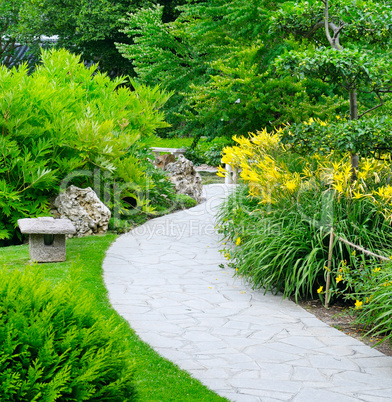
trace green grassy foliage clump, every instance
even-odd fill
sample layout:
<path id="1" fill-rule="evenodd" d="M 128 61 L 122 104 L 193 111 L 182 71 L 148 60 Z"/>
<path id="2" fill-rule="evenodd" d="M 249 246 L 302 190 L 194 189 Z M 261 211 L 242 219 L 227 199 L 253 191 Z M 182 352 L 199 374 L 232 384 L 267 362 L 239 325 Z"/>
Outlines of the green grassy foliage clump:
<path id="1" fill-rule="evenodd" d="M 2 401 L 39 401 L 72 400 L 128 401 L 135 400 L 135 391 L 133 377 L 133 364 L 126 340 L 121 337 L 122 332 L 113 319 L 105 319 L 96 312 L 94 301 L 88 293 L 78 291 L 78 282 L 66 281 L 54 287 L 38 273 L 38 267 L 34 266 L 22 272 L 4 268 L 0 270 L 0 391 Z"/>
<path id="2" fill-rule="evenodd" d="M 302 217 L 298 210 L 292 207 L 269 208 L 266 210 L 258 205 L 258 201 L 249 197 L 248 188 L 243 186 L 231 195 L 221 210 L 220 221 L 221 225 L 220 230 L 225 237 L 238 244 L 234 250 L 227 251 L 227 257 L 232 259 L 237 272 L 251 281 L 256 288 L 262 287 L 266 290 L 281 291 L 286 296 L 306 297 L 312 294 L 317 286 L 323 282 L 324 268 L 326 262 L 328 249 L 327 235 L 324 231 Z"/>
<path id="3" fill-rule="evenodd" d="M 249 187 L 243 186 L 231 195 L 220 211 L 221 234 L 235 243 L 239 237 L 239 243 L 234 250 L 228 251 L 239 274 L 247 278 L 257 287 L 262 287 L 267 290 L 280 291 L 287 297 L 305 298 L 317 296 L 316 290 L 322 286 L 325 291 L 326 266 L 328 261 L 329 229 L 322 224 L 323 191 L 313 191 L 306 196 L 307 205 L 282 203 L 275 205 L 260 204 L 260 200 L 249 195 Z M 390 228 L 365 198 L 362 202 L 357 202 L 356 208 L 346 200 L 336 200 L 333 205 L 336 234 L 341 235 L 357 244 L 365 246 L 374 252 L 385 253 L 392 244 L 392 234 Z M 351 267 L 358 269 L 363 265 L 363 261 L 354 258 L 351 248 L 339 242 L 335 239 L 333 251 L 332 271 L 337 273 L 342 261 L 346 260 Z M 338 286 L 333 279 L 332 290 Z M 300 201 L 305 202 L 305 197 Z"/>
<path id="4" fill-rule="evenodd" d="M 198 202 L 191 197 L 184 194 L 177 194 L 175 198 L 176 203 L 175 206 L 176 209 L 188 209 L 196 206 Z"/>
<path id="5" fill-rule="evenodd" d="M 361 308 L 358 308 L 358 314 L 359 322 L 365 325 L 368 329 L 370 334 L 383 337 L 392 344 L 392 268 L 391 264 L 389 264 L 378 271 L 376 266 L 373 271 L 371 276 L 368 276 L 367 280 L 363 282 L 364 287 L 359 297 L 362 302 Z"/>
<path id="6" fill-rule="evenodd" d="M 389 181 L 390 170 L 387 163 L 362 158 L 357 180 L 352 181 L 350 157 L 340 158 L 333 154 L 323 157 L 319 155 L 306 158 L 299 157 L 280 145 L 278 134 L 268 134 L 265 130 L 250 138 L 237 138 L 238 146 L 226 149 L 223 160 L 241 168 L 241 176 L 246 184 L 231 195 L 221 209 L 220 229 L 225 237 L 236 244 L 235 250 L 226 250 L 236 268 L 257 287 L 283 292 L 285 296 L 292 296 L 305 298 L 323 294 L 328 256 L 329 237 L 332 227 L 335 234 L 331 270 L 337 272 L 342 260 L 355 269 L 360 269 L 364 262 L 355 258 L 350 247 L 337 240 L 341 237 L 353 243 L 385 256 L 392 245 L 392 233 L 389 223 L 392 212 L 389 201 L 392 191 Z M 332 280 L 332 291 L 336 288 L 338 283 Z"/>

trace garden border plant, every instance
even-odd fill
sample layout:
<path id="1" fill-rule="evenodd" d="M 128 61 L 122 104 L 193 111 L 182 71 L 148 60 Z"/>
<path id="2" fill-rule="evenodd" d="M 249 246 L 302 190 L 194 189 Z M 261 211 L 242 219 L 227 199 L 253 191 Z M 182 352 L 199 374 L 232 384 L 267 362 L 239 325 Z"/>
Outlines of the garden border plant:
<path id="1" fill-rule="evenodd" d="M 245 184 L 232 194 L 223 206 L 219 217 L 220 231 L 229 244 L 223 251 L 238 274 L 250 281 L 254 287 L 261 287 L 266 290 L 281 291 L 285 297 L 293 296 L 297 300 L 317 295 L 324 296 L 325 278 L 331 277 L 331 296 L 357 301 L 354 306 L 361 306 L 365 302 L 364 290 L 359 300 L 359 289 L 365 289 L 369 269 L 362 267 L 371 267 L 374 262 L 373 256 L 365 255 L 359 261 L 351 247 L 352 243 L 367 248 L 376 254 L 384 254 L 387 260 L 392 246 L 392 233 L 389 224 L 392 218 L 390 202 L 392 198 L 392 187 L 389 183 L 390 171 L 388 164 L 384 161 L 364 159 L 358 172 L 356 181 L 352 181 L 351 160 L 333 153 L 326 155 L 317 155 L 305 158 L 291 152 L 290 147 L 280 145 L 281 128 L 271 133 L 264 130 L 245 138 L 234 137 L 238 145 L 224 150 L 223 162 L 242 169 L 240 176 Z M 350 269 L 364 274 L 357 276 L 357 289 L 352 285 L 342 288 L 341 261 L 345 261 Z M 331 227 L 338 235 L 332 246 L 333 257 L 328 265 L 328 246 Z M 383 319 L 388 332 L 388 314 L 384 314 L 379 322 L 378 331 L 382 326 Z M 372 315 L 377 310 L 373 304 Z M 344 243 L 337 241 L 340 235 Z M 221 168 L 222 176 L 226 172 Z"/>
<path id="2" fill-rule="evenodd" d="M 39 273 L 37 265 L 20 270 L 0 269 L 0 334 L 1 354 L 0 391 L 2 401 L 55 401 L 60 399 L 71 400 L 130 401 L 136 400 L 136 395 L 133 377 L 134 366 L 126 339 L 122 337 L 123 331 L 121 327 L 117 326 L 113 317 L 106 320 L 96 311 L 94 301 L 89 293 L 80 291 L 80 283 L 71 279 L 54 286 Z"/>

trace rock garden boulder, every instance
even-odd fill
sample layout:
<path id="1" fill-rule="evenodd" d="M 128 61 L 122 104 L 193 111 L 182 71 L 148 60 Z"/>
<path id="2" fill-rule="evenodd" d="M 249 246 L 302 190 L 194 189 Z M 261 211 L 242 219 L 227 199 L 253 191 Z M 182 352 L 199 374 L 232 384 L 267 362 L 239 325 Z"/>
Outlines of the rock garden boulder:
<path id="1" fill-rule="evenodd" d="M 202 200 L 202 189 L 203 191 L 202 180 L 200 174 L 196 172 L 193 163 L 182 155 L 180 155 L 176 162 L 170 163 L 166 165 L 165 170 L 169 173 L 170 179 L 175 186 L 177 193 L 187 195 L 195 199 L 199 204 Z"/>
<path id="2" fill-rule="evenodd" d="M 72 222 L 76 230 L 74 237 L 82 237 L 94 234 L 106 233 L 112 212 L 100 201 L 96 193 L 89 187 L 84 189 L 71 185 L 54 200 L 52 214 L 56 218 L 67 218 Z"/>

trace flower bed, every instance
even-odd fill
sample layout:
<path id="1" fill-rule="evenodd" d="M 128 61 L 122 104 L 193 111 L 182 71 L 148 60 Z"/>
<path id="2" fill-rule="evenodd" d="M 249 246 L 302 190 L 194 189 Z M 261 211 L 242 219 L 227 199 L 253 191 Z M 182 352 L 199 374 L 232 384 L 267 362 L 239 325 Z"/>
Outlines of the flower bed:
<path id="1" fill-rule="evenodd" d="M 392 290 L 388 283 L 392 277 L 391 264 L 385 263 L 381 266 L 378 258 L 352 250 L 351 246 L 338 240 L 347 240 L 372 252 L 387 257 L 391 256 L 392 234 L 390 226 L 392 214 L 392 188 L 389 183 L 391 170 L 386 162 L 369 159 L 362 159 L 355 180 L 352 179 L 351 163 L 348 155 L 341 156 L 334 154 L 300 157 L 291 152 L 290 148 L 280 144 L 280 130 L 270 134 L 265 130 L 246 138 L 234 138 L 239 145 L 224 149 L 223 162 L 240 168 L 243 185 L 232 194 L 220 211 L 220 233 L 234 245 L 223 250 L 238 272 L 254 284 L 267 290 L 280 291 L 286 296 L 293 296 L 297 299 L 317 296 L 324 297 L 327 275 L 331 280 L 329 298 L 351 300 L 361 319 L 368 325 L 375 321 L 375 331 L 389 331 L 392 327 L 389 304 L 385 300 Z M 332 260 L 328 268 L 329 237 L 332 229 L 336 235 L 332 248 Z M 386 303 L 387 309 L 380 308 L 380 303 Z M 224 169 L 219 172 L 224 176 Z"/>

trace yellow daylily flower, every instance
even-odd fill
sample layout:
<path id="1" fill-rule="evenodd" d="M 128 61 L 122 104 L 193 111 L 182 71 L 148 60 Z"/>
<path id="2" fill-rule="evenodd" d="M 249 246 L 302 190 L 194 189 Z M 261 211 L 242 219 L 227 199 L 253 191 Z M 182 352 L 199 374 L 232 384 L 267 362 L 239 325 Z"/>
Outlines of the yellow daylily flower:
<path id="1" fill-rule="evenodd" d="M 285 186 L 288 190 L 293 191 L 297 188 L 297 184 L 295 180 L 292 180 L 287 182 L 286 181 Z"/>
<path id="2" fill-rule="evenodd" d="M 338 183 L 338 184 L 333 185 L 334 189 L 338 191 L 339 193 L 343 193 L 344 189 L 343 191 L 343 187 L 342 184 Z"/>
<path id="3" fill-rule="evenodd" d="M 321 286 L 317 289 L 317 293 L 320 294 L 323 290 L 323 286 Z"/>
<path id="4" fill-rule="evenodd" d="M 353 198 L 355 199 L 359 199 L 363 197 L 363 195 L 358 191 L 354 191 L 354 195 Z"/>
<path id="5" fill-rule="evenodd" d="M 361 309 L 363 304 L 363 302 L 358 300 L 356 300 L 355 307 L 357 309 Z"/>

